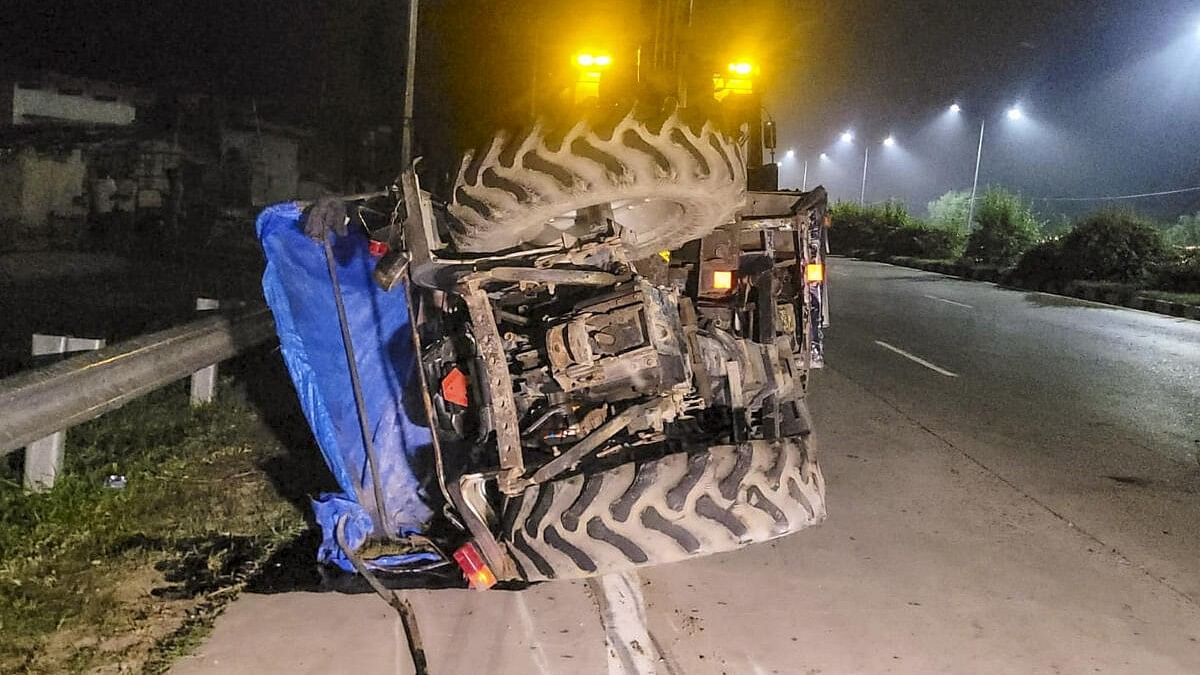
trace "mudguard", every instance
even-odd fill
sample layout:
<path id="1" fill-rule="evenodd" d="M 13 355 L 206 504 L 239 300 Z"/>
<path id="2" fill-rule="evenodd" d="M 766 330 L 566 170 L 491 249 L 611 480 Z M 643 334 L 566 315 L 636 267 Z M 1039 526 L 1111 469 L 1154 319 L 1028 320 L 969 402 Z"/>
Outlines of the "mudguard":
<path id="1" fill-rule="evenodd" d="M 314 514 L 324 533 L 317 560 L 353 572 L 350 561 L 337 544 L 334 533 L 338 520 L 347 515 L 346 543 L 355 550 L 368 539 L 424 532 L 434 512 L 438 493 L 435 486 L 430 430 L 424 424 L 405 294 L 399 291 L 385 292 L 372 281 L 373 262 L 365 232 L 353 230 L 332 242 L 335 260 L 380 472 L 385 509 L 397 532 L 376 532 L 374 495 L 330 278 L 322 245 L 303 235 L 301 208 L 293 202 L 267 207 L 257 219 L 257 231 L 266 259 L 262 290 L 275 319 L 282 354 L 304 412 L 326 462 L 344 492 L 323 494 L 313 501 Z M 374 567 L 387 568 L 435 558 L 426 554 L 385 556 L 372 562 Z"/>

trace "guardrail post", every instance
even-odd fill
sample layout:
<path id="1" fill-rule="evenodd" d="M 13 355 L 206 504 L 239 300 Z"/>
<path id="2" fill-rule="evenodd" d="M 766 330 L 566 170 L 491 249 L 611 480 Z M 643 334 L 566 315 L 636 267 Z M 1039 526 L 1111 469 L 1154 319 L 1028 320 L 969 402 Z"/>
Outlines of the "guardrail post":
<path id="1" fill-rule="evenodd" d="M 36 492 L 43 492 L 52 488 L 57 476 L 61 472 L 65 456 L 65 444 L 66 430 L 64 429 L 36 441 L 27 446 L 25 450 L 24 475 L 24 488 Z M 33 334 L 31 354 L 35 357 L 42 357 L 103 348 L 107 342 L 102 339 L 93 339 L 51 335 Z"/>
<path id="2" fill-rule="evenodd" d="M 193 407 L 211 403 L 215 396 L 218 367 L 215 363 L 194 373 L 191 378 L 190 402 Z M 214 311 L 219 309 L 219 301 L 211 298 L 197 298 L 195 307 L 198 312 Z"/>

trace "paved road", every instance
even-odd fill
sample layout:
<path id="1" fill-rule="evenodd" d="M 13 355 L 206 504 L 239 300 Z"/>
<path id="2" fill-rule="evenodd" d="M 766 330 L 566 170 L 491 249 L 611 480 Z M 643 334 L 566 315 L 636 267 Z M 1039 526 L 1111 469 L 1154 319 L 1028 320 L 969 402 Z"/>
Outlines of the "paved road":
<path id="1" fill-rule="evenodd" d="M 995 286 L 881 264 L 847 261 L 838 264 L 830 359 L 837 370 L 1045 506 L 1200 603 L 1200 323 L 1043 294 L 1008 291 Z M 955 376 L 934 371 L 879 343 L 901 350 Z"/>
<path id="2" fill-rule="evenodd" d="M 781 673 L 1200 673 L 1200 468 L 1194 460 L 1200 378 L 1200 324 L 1024 293 L 881 265 L 838 260 L 834 270 L 834 327 L 830 329 L 829 367 L 816 377 L 812 402 L 828 484 L 830 518 L 823 526 L 767 545 L 597 582 L 543 584 L 521 593 L 411 592 L 435 673 Z M 375 597 L 296 593 L 243 596 L 219 620 L 211 640 L 173 670 L 177 673 L 407 673 L 406 652 L 396 616 Z"/>

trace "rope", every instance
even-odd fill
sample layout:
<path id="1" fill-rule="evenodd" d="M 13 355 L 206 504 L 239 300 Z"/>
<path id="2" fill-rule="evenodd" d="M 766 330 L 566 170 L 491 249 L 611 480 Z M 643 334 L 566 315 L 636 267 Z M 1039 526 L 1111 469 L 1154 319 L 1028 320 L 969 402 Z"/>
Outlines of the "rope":
<path id="1" fill-rule="evenodd" d="M 349 515 L 343 514 L 336 523 L 335 536 L 338 545 L 347 556 L 356 570 L 382 599 L 398 613 L 405 633 L 410 654 L 416 675 L 429 675 L 428 665 L 415 614 L 409 602 L 394 591 L 389 590 L 376 578 L 355 550 L 349 548 L 345 533 L 345 525 Z"/>

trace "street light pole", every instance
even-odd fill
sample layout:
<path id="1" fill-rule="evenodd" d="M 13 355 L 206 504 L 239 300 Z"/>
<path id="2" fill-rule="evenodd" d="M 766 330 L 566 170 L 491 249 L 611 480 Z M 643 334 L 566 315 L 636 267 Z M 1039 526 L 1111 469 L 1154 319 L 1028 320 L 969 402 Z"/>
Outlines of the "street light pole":
<path id="1" fill-rule="evenodd" d="M 977 190 L 980 168 L 986 121 L 985 117 L 981 122 L 978 149 L 973 184 L 970 201 L 968 217 L 965 226 L 968 233 L 969 233 L 973 219 L 973 215 L 975 208 Z"/>
<path id="2" fill-rule="evenodd" d="M 869 145 L 867 145 L 864 150 L 864 156 L 862 180 L 862 184 L 860 196 L 860 206 L 865 206 L 865 194 L 869 156 Z"/>
<path id="3" fill-rule="evenodd" d="M 807 159 L 804 161 L 802 183 L 802 192 L 807 192 L 807 185 L 808 165 L 809 163 Z"/>
<path id="4" fill-rule="evenodd" d="M 408 17 L 406 51 L 406 65 L 404 75 L 404 92 L 401 145 L 401 162 L 402 170 L 407 170 L 411 167 L 413 147 L 413 105 L 415 74 L 417 27 L 418 17 L 418 0 L 408 0 Z"/>

